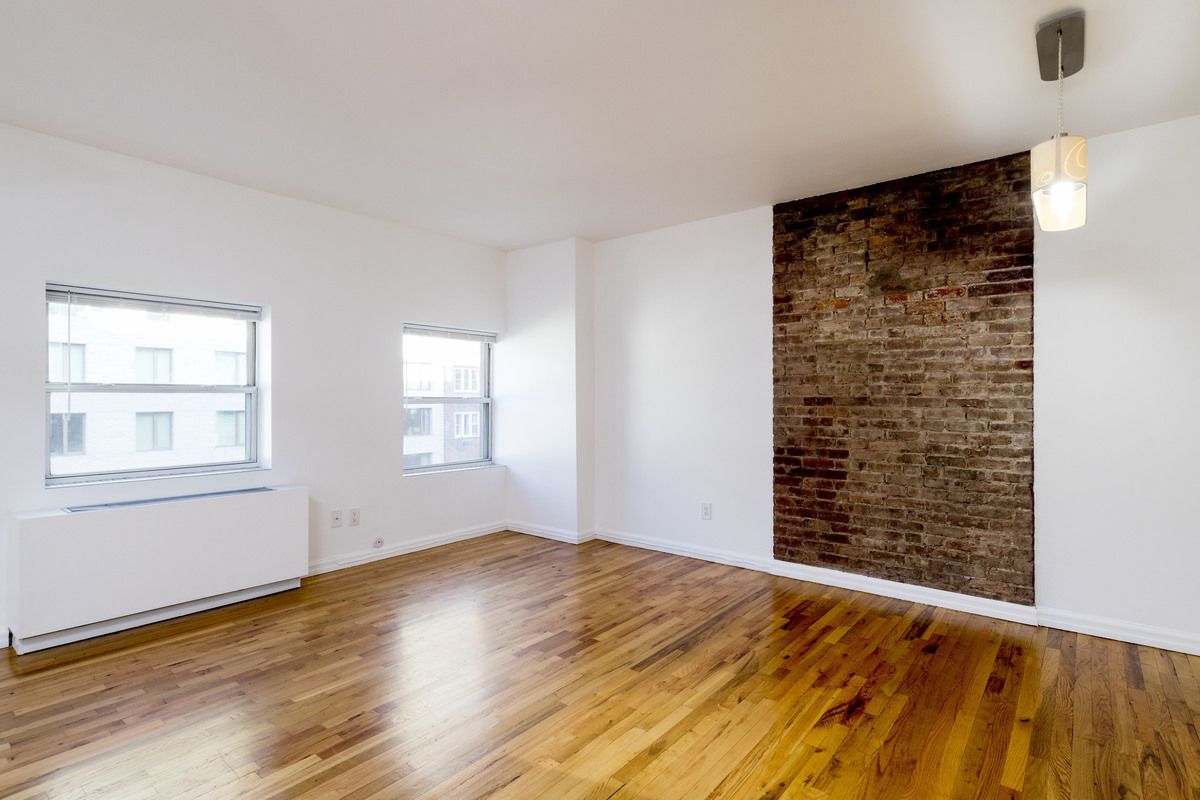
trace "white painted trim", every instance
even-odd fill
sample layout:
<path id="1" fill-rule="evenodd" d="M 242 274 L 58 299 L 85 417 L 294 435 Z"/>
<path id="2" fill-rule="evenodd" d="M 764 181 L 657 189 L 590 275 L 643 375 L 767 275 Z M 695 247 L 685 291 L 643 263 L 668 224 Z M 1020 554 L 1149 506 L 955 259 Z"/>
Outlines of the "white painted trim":
<path id="1" fill-rule="evenodd" d="M 1086 634 L 1141 645 L 1149 646 L 1196 655 L 1200 655 L 1200 634 L 1184 631 L 1151 626 L 1109 618 L 1094 616 L 1066 610 L 1038 607 L 1038 617 L 1041 625 L 1062 630 Z"/>
<path id="2" fill-rule="evenodd" d="M 301 585 L 300 579 L 296 578 L 218 595 L 82 626 L 24 638 L 13 637 L 12 646 L 19 655 L 149 624 L 297 588 Z"/>
<path id="3" fill-rule="evenodd" d="M 572 544 L 579 544 L 596 538 L 595 533 L 590 531 L 577 532 L 564 529 L 537 525 L 519 521 L 508 521 L 506 525 L 508 530 L 515 532 Z"/>
<path id="4" fill-rule="evenodd" d="M 853 573 L 772 559 L 770 570 L 771 574 L 897 599 L 1034 626 L 1038 625 L 1038 612 L 1035 606 L 1025 606 L 1013 603 L 860 575 Z"/>
<path id="5" fill-rule="evenodd" d="M 675 541 L 652 537 L 647 537 L 607 530 L 599 530 L 594 533 L 594 538 L 609 542 L 674 554 L 727 565 L 765 572 L 771 572 L 768 561 L 747 556 L 732 551 L 683 545 Z"/>
<path id="6" fill-rule="evenodd" d="M 308 575 L 316 575 L 444 545 L 509 530 L 503 522 L 458 530 L 407 541 L 388 547 L 359 551 L 310 562 Z"/>
<path id="7" fill-rule="evenodd" d="M 601 540 L 690 557 L 763 572 L 779 576 L 940 607 L 1010 621 L 1033 625 L 1037 625 L 1037 610 L 1032 607 L 874 578 L 828 569 L 763 558 L 755 558 L 723 550 L 689 546 L 663 539 L 602 530 L 595 535 Z"/>

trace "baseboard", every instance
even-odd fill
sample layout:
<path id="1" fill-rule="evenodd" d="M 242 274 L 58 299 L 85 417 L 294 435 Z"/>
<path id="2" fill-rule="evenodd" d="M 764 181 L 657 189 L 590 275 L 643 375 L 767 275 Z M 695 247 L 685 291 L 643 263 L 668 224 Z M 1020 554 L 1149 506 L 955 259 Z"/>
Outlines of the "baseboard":
<path id="1" fill-rule="evenodd" d="M 44 649 L 171 619 L 300 587 L 300 578 L 295 578 L 209 597 L 69 629 L 24 638 L 13 635 L 12 644 L 18 656 Z"/>
<path id="2" fill-rule="evenodd" d="M 1033 606 L 1027 606 L 954 592 L 919 586 L 824 568 L 772 559 L 769 571 L 776 575 L 913 602 L 1014 622 L 1037 626 L 1039 621 L 1038 610 Z"/>
<path id="3" fill-rule="evenodd" d="M 509 530 L 506 523 L 501 522 L 457 530 L 411 540 L 387 547 L 359 551 L 310 562 L 308 575 L 316 575 L 453 543 Z"/>
<path id="4" fill-rule="evenodd" d="M 686 545 L 670 540 L 653 537 L 648 537 L 608 530 L 599 530 L 594 533 L 594 538 L 609 542 L 694 558 L 721 564 L 766 572 L 770 572 L 768 560 L 758 559 L 731 551 Z"/>
<path id="5" fill-rule="evenodd" d="M 596 538 L 594 532 L 588 531 L 578 532 L 565 529 L 544 526 L 518 521 L 508 521 L 505 525 L 507 530 L 515 532 L 539 537 L 572 544 L 579 544 Z"/>
<path id="6" fill-rule="evenodd" d="M 1157 627 L 1059 609 L 1038 608 L 1038 617 L 1041 625 L 1048 627 L 1142 645 L 1150 646 L 1200 656 L 1200 634 L 1177 630 Z"/>
<path id="7" fill-rule="evenodd" d="M 1024 624 L 1037 625 L 1037 610 L 1032 607 L 874 578 L 828 569 L 780 561 L 773 558 L 757 558 L 718 549 L 683 545 L 673 541 L 606 530 L 597 531 L 596 537 L 605 541 L 680 555 L 805 581 L 940 607 Z"/>

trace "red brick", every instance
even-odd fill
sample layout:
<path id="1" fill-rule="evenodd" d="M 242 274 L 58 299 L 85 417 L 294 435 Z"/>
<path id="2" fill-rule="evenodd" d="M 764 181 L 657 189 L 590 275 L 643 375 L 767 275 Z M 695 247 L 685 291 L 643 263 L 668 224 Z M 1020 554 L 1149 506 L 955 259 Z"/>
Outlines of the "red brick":
<path id="1" fill-rule="evenodd" d="M 1027 191 L 1028 156 L 1020 154 L 843 192 L 781 204 L 775 208 L 774 278 L 775 440 L 775 552 L 777 558 L 1019 603 L 1033 603 L 1032 318 L 1033 214 Z"/>

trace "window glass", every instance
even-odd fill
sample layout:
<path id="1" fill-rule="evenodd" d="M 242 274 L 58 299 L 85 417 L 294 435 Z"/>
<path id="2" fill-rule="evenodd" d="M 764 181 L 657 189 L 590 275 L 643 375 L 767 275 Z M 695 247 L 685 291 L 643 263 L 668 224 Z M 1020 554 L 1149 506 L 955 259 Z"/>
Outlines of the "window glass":
<path id="1" fill-rule="evenodd" d="M 173 350 L 166 348 L 137 347 L 136 352 L 136 382 L 143 384 L 171 384 Z"/>
<path id="2" fill-rule="evenodd" d="M 163 451 L 172 450 L 173 430 L 173 412 L 136 412 L 136 447 L 138 451 Z"/>
<path id="3" fill-rule="evenodd" d="M 59 413 L 49 415 L 49 452 L 53 455 L 78 455 L 84 453 L 85 445 L 86 415 L 82 413 L 65 414 Z"/>
<path id="4" fill-rule="evenodd" d="M 410 407 L 405 410 L 406 427 L 405 434 L 411 436 L 429 436 L 432 432 L 432 407 Z"/>
<path id="5" fill-rule="evenodd" d="M 244 446 L 246 439 L 246 415 L 244 410 L 221 410 L 216 412 L 217 428 L 217 437 L 216 446 L 221 447 L 231 447 Z"/>
<path id="6" fill-rule="evenodd" d="M 461 331 L 408 328 L 404 336 L 404 378 L 405 390 L 404 466 L 409 469 L 487 462 L 490 458 L 491 400 L 490 395 L 491 348 L 494 336 Z"/>
<path id="7" fill-rule="evenodd" d="M 85 364 L 86 350 L 83 344 L 69 344 L 61 342 L 50 342 L 47 380 L 51 382 L 66 382 L 69 368 L 70 382 L 83 382 L 85 378 Z"/>
<path id="8" fill-rule="evenodd" d="M 259 310 L 252 306 L 202 303 L 50 285 L 47 289 L 47 400 L 48 484 L 86 479 L 198 472 L 218 468 L 250 466 L 256 464 L 257 390 L 253 365 Z"/>

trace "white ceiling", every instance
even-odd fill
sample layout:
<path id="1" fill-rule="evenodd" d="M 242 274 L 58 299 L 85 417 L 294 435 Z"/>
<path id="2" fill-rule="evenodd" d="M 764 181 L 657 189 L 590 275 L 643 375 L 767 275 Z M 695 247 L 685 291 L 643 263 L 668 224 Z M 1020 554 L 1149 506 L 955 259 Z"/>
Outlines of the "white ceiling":
<path id="1" fill-rule="evenodd" d="M 1054 87 L 1037 78 L 1035 23 L 1065 7 L 1036 0 L 847 0 L 186 0 L 0 0 L 0 120 L 234 182 L 508 248 L 574 236 L 597 240 L 1025 149 L 1054 132 Z M 1200 1 L 1088 0 L 1086 67 L 1066 82 L 1068 130 L 1092 136 L 1200 113 Z"/>

